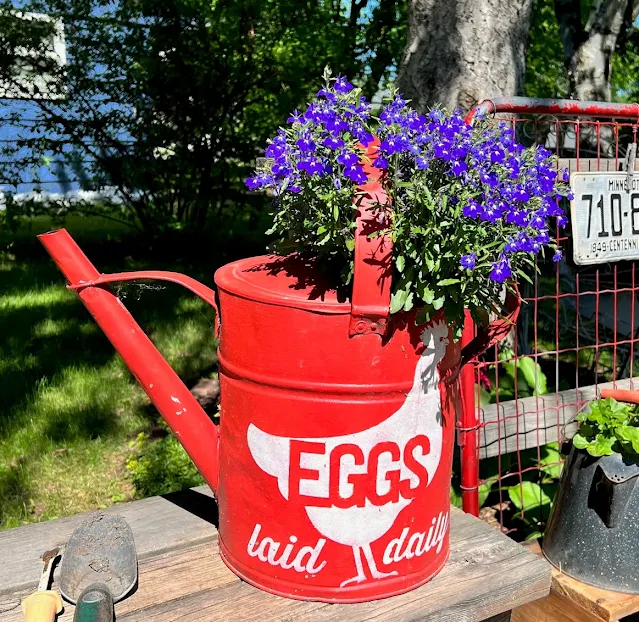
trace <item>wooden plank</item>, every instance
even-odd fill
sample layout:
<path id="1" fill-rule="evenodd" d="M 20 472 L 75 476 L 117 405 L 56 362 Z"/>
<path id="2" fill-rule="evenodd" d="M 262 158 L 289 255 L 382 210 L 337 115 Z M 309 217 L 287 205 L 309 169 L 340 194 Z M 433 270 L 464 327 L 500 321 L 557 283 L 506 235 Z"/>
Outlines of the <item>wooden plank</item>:
<path id="1" fill-rule="evenodd" d="M 601 389 L 617 387 L 623 389 L 639 387 L 639 376 L 632 379 L 619 380 L 615 383 L 602 383 L 540 396 L 529 397 L 481 407 L 480 415 L 483 425 L 479 433 L 479 455 L 480 459 L 513 452 L 519 449 L 527 449 L 555 442 L 561 437 L 571 438 L 577 430 L 577 423 L 572 421 L 585 404 L 596 398 Z M 564 425 L 563 434 L 558 434 Z"/>
<path id="2" fill-rule="evenodd" d="M 551 594 L 546 597 L 519 607 L 513 610 L 511 618 L 511 622 L 601 622 L 601 618 L 594 616 L 575 604 L 551 592 Z"/>
<path id="3" fill-rule="evenodd" d="M 635 595 L 612 591 L 591 586 L 572 578 L 553 567 L 552 576 L 551 593 L 561 597 L 585 611 L 596 619 L 606 622 L 615 622 L 626 616 L 639 612 L 639 595 Z M 538 542 L 534 542 L 525 546 L 535 554 L 543 556 Z"/>
<path id="4" fill-rule="evenodd" d="M 451 514 L 451 558 L 443 571 L 428 584 L 401 596 L 357 605 L 328 605 L 321 603 L 295 601 L 270 595 L 239 580 L 224 565 L 211 542 L 176 549 L 149 557 L 140 562 L 139 589 L 128 599 L 116 605 L 117 620 L 182 620 L 284 621 L 311 620 L 323 622 L 427 620 L 431 622 L 478 622 L 507 612 L 513 607 L 544 596 L 548 593 L 551 573 L 550 564 L 479 520 L 453 508 Z M 0 603 L 0 622 L 17 622 L 21 619 L 19 594 L 4 596 L 4 612 Z M 73 608 L 68 605 L 58 622 L 72 622 Z"/>
<path id="5" fill-rule="evenodd" d="M 130 622 L 148 619 L 163 621 L 173 620 L 179 617 L 184 622 L 206 619 L 213 620 L 261 621 L 310 620 L 321 622 L 343 622 L 373 620 L 377 622 L 402 620 L 438 622 L 481 621 L 509 610 L 523 600 L 528 601 L 546 595 L 548 590 L 550 570 L 545 563 L 533 568 L 531 556 L 522 556 L 523 548 L 478 520 L 455 510 L 451 515 L 451 558 L 444 570 L 428 584 L 406 594 L 383 600 L 352 605 L 327 605 L 289 601 L 262 593 L 244 583 L 228 585 L 220 590 L 202 592 L 189 599 L 162 603 L 153 608 L 119 617 Z"/>
<path id="6" fill-rule="evenodd" d="M 201 542 L 214 540 L 217 536 L 217 506 L 208 487 L 203 486 L 173 494 L 114 506 L 106 511 L 122 515 L 132 528 L 139 557 L 143 558 L 165 551 Z M 66 518 L 29 525 L 16 529 L 0 532 L 0 546 L 3 562 L 0 566 L 0 594 L 36 587 L 42 568 L 40 557 L 44 551 L 65 543 L 74 529 L 89 514 L 81 514 Z"/>
<path id="7" fill-rule="evenodd" d="M 141 560 L 139 564 L 139 577 L 137 589 L 131 596 L 116 605 L 116 612 L 118 616 L 137 611 L 143 611 L 154 606 L 158 603 L 175 600 L 186 599 L 203 591 L 216 589 L 240 581 L 220 560 L 216 541 L 181 549 L 177 549 Z M 31 590 L 0 597 L 0 616 L 1 622 L 19 622 L 22 618 L 19 606 L 23 595 L 32 592 Z M 57 620 L 73 620 L 75 606 L 65 602 L 65 612 Z M 52 588 L 59 590 L 58 583 L 54 581 Z M 3 610 L 7 610 L 4 618 L 1 614 Z"/>
<path id="8" fill-rule="evenodd" d="M 118 622 L 145 622 L 149 620 L 156 622 L 168 622 L 178 619 L 183 622 L 208 620 L 242 622 L 251 620 L 258 621 L 308 620 L 315 619 L 314 612 L 326 606 L 324 603 L 296 601 L 275 596 L 258 590 L 239 581 L 214 590 L 201 592 L 188 599 L 181 599 L 163 603 L 151 608 L 126 615 L 118 615 Z"/>

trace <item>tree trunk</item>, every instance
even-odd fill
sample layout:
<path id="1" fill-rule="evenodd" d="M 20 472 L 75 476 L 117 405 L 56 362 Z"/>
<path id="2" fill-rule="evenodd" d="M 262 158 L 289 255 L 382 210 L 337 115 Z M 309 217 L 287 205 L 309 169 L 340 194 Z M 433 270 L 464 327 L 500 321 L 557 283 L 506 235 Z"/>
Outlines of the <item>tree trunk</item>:
<path id="1" fill-rule="evenodd" d="M 523 93 L 525 74 L 525 56 L 532 0 L 409 0 L 408 10 L 409 18 L 408 39 L 399 73 L 399 89 L 405 97 L 413 100 L 413 105 L 421 110 L 438 103 L 450 109 L 460 107 L 466 110 L 482 100 L 494 96 L 514 95 Z"/>
<path id="2" fill-rule="evenodd" d="M 612 57 L 621 38 L 632 25 L 639 14 L 639 0 L 592 0 L 587 22 L 583 25 L 580 0 L 555 0 L 555 9 L 564 50 L 564 61 L 569 74 L 571 98 L 581 100 L 608 101 L 612 100 L 611 85 L 611 71 Z M 611 126 L 597 126 L 585 123 L 581 126 L 579 152 L 582 157 L 614 157 L 617 149 L 614 132 Z"/>
<path id="3" fill-rule="evenodd" d="M 624 30 L 630 27 L 636 18 L 639 10 L 639 0 L 593 0 L 587 22 L 584 27 L 581 20 L 581 3 L 577 0 L 555 0 L 555 8 L 564 49 L 564 60 L 569 73 L 570 83 L 570 95 L 572 99 L 603 101 L 611 101 L 611 62 L 620 36 Z"/>

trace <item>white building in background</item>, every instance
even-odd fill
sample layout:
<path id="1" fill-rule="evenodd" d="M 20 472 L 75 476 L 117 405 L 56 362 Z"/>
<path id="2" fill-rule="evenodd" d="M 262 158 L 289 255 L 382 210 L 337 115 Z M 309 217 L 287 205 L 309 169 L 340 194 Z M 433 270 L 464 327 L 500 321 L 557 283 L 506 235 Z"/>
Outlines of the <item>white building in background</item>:
<path id="1" fill-rule="evenodd" d="M 52 75 L 45 72 L 41 63 L 45 59 L 48 66 L 52 61 L 58 69 L 66 66 L 66 48 L 63 21 L 44 14 L 16 11 L 12 11 L 11 15 L 17 20 L 23 20 L 27 22 L 52 24 L 52 31 L 40 40 L 37 46 L 31 48 L 25 47 L 15 48 L 19 59 L 17 63 L 18 74 L 16 79 L 9 82 L 3 81 L 0 77 L 0 98 L 31 100 L 40 99 L 53 101 L 63 99 L 66 95 L 66 89 Z"/>
<path id="2" fill-rule="evenodd" d="M 37 27 L 38 22 L 48 26 L 36 46 L 17 48 L 16 77 L 9 81 L 0 78 L 0 118 L 8 114 L 17 114 L 21 117 L 28 118 L 37 110 L 37 101 L 63 101 L 67 96 L 67 86 L 44 68 L 53 66 L 60 70 L 67 66 L 67 53 L 63 20 L 44 14 L 15 10 L 10 13 L 15 19 L 33 23 Z M 122 201 L 115 188 L 105 188 L 99 192 L 78 189 L 78 182 L 73 182 L 74 189 L 68 192 L 60 192 L 63 184 L 54 171 L 47 164 L 39 168 L 39 182 L 19 182 L 14 186 L 0 185 L 0 210 L 6 209 L 7 195 L 12 194 L 12 200 L 19 203 L 33 202 L 41 204 L 72 205 L 80 202 L 85 205 L 110 203 L 119 205 Z M 24 127 L 16 131 L 20 124 L 11 123 L 5 124 L 0 123 L 0 140 L 15 140 L 19 132 L 25 132 Z"/>

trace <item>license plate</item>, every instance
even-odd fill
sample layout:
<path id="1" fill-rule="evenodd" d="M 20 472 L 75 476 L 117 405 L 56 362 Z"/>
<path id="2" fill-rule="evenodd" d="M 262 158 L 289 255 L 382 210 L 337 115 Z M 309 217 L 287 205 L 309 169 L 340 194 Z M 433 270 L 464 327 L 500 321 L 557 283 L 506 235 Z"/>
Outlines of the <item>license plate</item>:
<path id="1" fill-rule="evenodd" d="M 601 172 L 603 173 L 572 173 L 570 183 L 575 197 L 571 202 L 571 216 L 573 243 L 573 257 L 576 264 L 582 265 L 639 259 L 639 175 L 635 174 L 628 185 L 626 172 L 618 173 Z"/>

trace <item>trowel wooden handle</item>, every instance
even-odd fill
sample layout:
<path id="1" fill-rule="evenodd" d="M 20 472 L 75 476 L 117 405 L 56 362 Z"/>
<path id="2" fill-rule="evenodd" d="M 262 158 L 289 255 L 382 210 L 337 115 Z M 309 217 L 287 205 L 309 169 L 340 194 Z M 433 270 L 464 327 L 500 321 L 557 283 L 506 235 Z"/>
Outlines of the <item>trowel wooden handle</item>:
<path id="1" fill-rule="evenodd" d="M 636 404 L 639 404 L 639 391 L 632 390 L 610 389 L 602 389 L 600 394 L 602 399 L 609 398 L 609 397 L 619 401 Z"/>
<path id="2" fill-rule="evenodd" d="M 49 590 L 45 591 L 39 591 L 32 594 L 22 601 L 22 608 L 24 615 L 24 622 L 53 622 L 57 614 L 61 612 L 63 607 L 63 603 L 60 595 L 56 592 Z"/>

